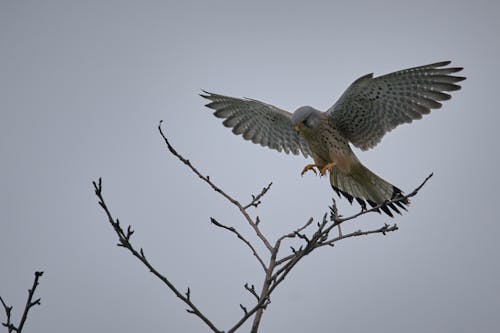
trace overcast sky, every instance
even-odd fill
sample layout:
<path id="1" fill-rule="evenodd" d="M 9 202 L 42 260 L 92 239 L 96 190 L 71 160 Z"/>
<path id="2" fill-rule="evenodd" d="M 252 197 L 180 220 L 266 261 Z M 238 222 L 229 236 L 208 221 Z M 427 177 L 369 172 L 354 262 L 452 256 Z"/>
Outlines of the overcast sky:
<path id="1" fill-rule="evenodd" d="M 262 332 L 494 332 L 500 325 L 500 254 L 498 201 L 499 125 L 498 95 L 500 10 L 499 1 L 343 1 L 303 2 L 281 1 L 0 1 L 0 295 L 13 305 L 17 320 L 36 269 L 45 271 L 37 291 L 43 305 L 32 310 L 25 332 L 207 332 L 203 322 L 185 312 L 185 306 L 128 253 L 115 246 L 117 239 L 96 201 L 90 181 L 102 177 L 105 197 L 114 216 L 135 228 L 134 243 L 144 248 L 151 261 L 181 289 L 191 286 L 191 297 L 222 330 L 232 326 L 241 315 L 240 303 L 250 306 L 253 300 L 243 287 L 245 281 L 260 286 L 263 278 L 257 261 L 235 237 L 210 225 L 209 216 L 239 228 L 254 241 L 253 233 L 233 208 L 169 154 L 156 128 L 160 118 L 173 145 L 221 187 L 243 203 L 272 180 L 273 188 L 257 211 L 264 231 L 271 240 L 326 212 L 333 194 L 326 178 L 298 175 L 308 161 L 257 146 L 231 134 L 203 105 L 207 102 L 198 96 L 202 89 L 238 97 L 252 97 L 292 111 L 303 104 L 326 110 L 355 78 L 373 71 L 376 75 L 446 59 L 465 68 L 463 86 L 443 108 L 412 124 L 399 127 L 385 137 L 379 146 L 367 152 L 356 151 L 361 162 L 408 193 L 432 171 L 436 175 L 413 201 L 408 213 L 393 220 L 377 215 L 363 217 L 345 227 L 345 231 L 372 228 L 395 221 L 401 229 L 385 236 L 350 239 L 305 258 L 275 294 L 262 322 Z M 345 215 L 358 211 L 345 200 L 337 202 Z"/>

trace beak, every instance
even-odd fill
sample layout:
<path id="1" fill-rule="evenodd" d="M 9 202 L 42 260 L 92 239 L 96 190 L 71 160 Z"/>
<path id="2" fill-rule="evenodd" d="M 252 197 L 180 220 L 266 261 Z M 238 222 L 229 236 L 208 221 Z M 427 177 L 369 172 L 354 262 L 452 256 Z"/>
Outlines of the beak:
<path id="1" fill-rule="evenodd" d="M 298 132 L 300 132 L 300 124 L 296 124 L 298 125 L 294 125 L 293 128 Z"/>

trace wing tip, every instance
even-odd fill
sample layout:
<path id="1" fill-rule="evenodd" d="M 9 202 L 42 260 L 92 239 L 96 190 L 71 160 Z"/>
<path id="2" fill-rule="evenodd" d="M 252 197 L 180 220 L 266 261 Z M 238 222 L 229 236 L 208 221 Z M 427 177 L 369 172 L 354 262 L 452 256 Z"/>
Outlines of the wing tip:
<path id="1" fill-rule="evenodd" d="M 447 66 L 452 63 L 451 62 L 450 60 L 447 60 L 438 62 L 428 65 L 430 67 L 435 67 L 435 68 L 439 67 L 443 67 Z"/>
<path id="2" fill-rule="evenodd" d="M 465 68 L 463 67 L 446 67 L 447 66 L 451 64 L 452 62 L 448 60 L 448 61 L 437 62 L 437 63 L 429 65 L 435 68 L 438 68 L 446 70 L 449 73 L 456 73 L 461 71 Z M 456 81 L 457 83 L 466 79 L 466 77 L 457 77 L 459 76 L 455 77 Z M 447 68 L 441 68 L 444 67 L 445 67 Z"/>
<path id="3" fill-rule="evenodd" d="M 203 89 L 200 90 L 203 92 L 198 94 L 199 96 L 204 98 L 207 99 L 211 100 L 217 95 L 215 94 Z"/>

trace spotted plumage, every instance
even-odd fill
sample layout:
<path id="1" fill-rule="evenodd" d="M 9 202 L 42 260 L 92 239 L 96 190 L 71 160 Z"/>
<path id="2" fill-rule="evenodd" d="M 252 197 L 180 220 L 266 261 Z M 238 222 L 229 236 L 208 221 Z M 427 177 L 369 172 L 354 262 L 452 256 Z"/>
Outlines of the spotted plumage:
<path id="1" fill-rule="evenodd" d="M 381 205 L 380 209 L 392 217 L 392 212 L 400 213 L 400 209 L 405 209 L 409 202 L 403 195 L 401 190 L 373 173 L 360 162 L 350 147 L 349 142 L 363 150 L 371 149 L 378 144 L 386 133 L 403 123 L 409 123 L 442 106 L 441 102 L 451 98 L 449 92 L 461 89 L 457 82 L 463 81 L 466 77 L 451 75 L 463 69 L 459 67 L 447 67 L 451 62 L 447 61 L 407 69 L 376 77 L 371 74 L 360 77 L 351 84 L 334 105 L 324 113 L 309 106 L 304 106 L 291 113 L 271 105 L 256 100 L 236 98 L 205 92 L 201 96 L 211 101 L 206 106 L 215 110 L 214 116 L 225 119 L 223 124 L 235 133 L 252 142 L 280 151 L 312 157 L 315 163 L 306 166 L 302 172 L 317 168 L 322 175 L 329 171 L 330 184 L 337 194 L 344 196 L 352 203 L 355 199 L 363 208 Z M 386 203 L 395 199 L 395 203 Z"/>

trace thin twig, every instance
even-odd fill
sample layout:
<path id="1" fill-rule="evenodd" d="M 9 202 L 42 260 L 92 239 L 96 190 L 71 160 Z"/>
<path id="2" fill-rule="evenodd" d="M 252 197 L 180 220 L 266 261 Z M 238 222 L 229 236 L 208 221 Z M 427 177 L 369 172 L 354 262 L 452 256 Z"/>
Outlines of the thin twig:
<path id="1" fill-rule="evenodd" d="M 246 211 L 247 206 L 243 206 L 236 200 L 229 195 L 219 187 L 211 181 L 209 176 L 205 176 L 200 173 L 191 163 L 188 159 L 186 159 L 176 151 L 170 143 L 168 139 L 163 132 L 162 127 L 162 119 L 158 125 L 158 129 L 166 144 L 169 151 L 175 156 L 183 163 L 187 166 L 200 178 L 208 184 L 215 191 L 220 194 L 230 202 L 237 207 L 242 214 L 269 251 L 272 252 L 273 248 L 265 236 L 261 232 L 257 222 L 253 221 L 252 219 Z"/>
<path id="2" fill-rule="evenodd" d="M 211 217 L 211 223 L 212 223 L 218 227 L 222 228 L 229 231 L 233 233 L 250 248 L 254 256 L 256 257 L 265 272 L 267 268 L 263 261 L 253 246 L 236 228 L 227 226 L 222 224 L 215 219 Z"/>
<path id="3" fill-rule="evenodd" d="M 9 333 L 12 332 L 22 333 L 23 328 L 25 324 L 30 310 L 36 305 L 41 306 L 41 297 L 33 301 L 33 297 L 37 287 L 39 284 L 39 278 L 43 275 L 43 271 L 36 271 L 34 274 L 35 276 L 32 287 L 28 291 L 28 297 L 24 308 L 23 313 L 18 326 L 16 327 L 11 321 L 11 316 L 12 306 L 8 306 L 0 296 L 0 300 L 4 308 L 6 315 L 6 322 L 1 324 L 7 328 Z"/>
<path id="4" fill-rule="evenodd" d="M 257 300 L 258 301 L 259 301 L 259 297 L 255 290 L 255 286 L 253 284 L 250 286 L 247 284 L 249 283 L 245 283 L 244 288 L 250 292 Z"/>
<path id="5" fill-rule="evenodd" d="M 0 300 L 4 308 L 6 315 L 6 322 L 1 324 L 6 327 L 7 327 L 9 333 L 13 331 L 17 331 L 17 329 L 11 321 L 11 312 L 13 307 L 12 306 L 8 306 L 4 301 L 0 295 Z"/>
<path id="6" fill-rule="evenodd" d="M 176 296 L 189 306 L 188 312 L 197 315 L 213 332 L 222 333 L 198 308 L 191 300 L 191 292 L 189 288 L 187 293 L 184 295 L 163 275 L 157 271 L 153 265 L 147 259 L 142 248 L 138 252 L 130 242 L 130 237 L 133 232 L 129 226 L 126 233 L 120 225 L 118 219 L 115 220 L 112 216 L 106 204 L 102 195 L 102 182 L 100 178 L 97 184 L 95 181 L 93 183 L 96 195 L 99 200 L 99 204 L 106 214 L 109 222 L 112 226 L 119 239 L 118 245 L 125 248 L 148 268 L 150 272 L 163 282 Z"/>
<path id="7" fill-rule="evenodd" d="M 5 311 L 5 315 L 7 318 L 6 322 L 1 324 L 6 327 L 9 333 L 15 330 L 16 327 L 11 323 L 10 319 L 10 315 L 12 311 L 12 306 L 8 306 L 3 300 L 2 296 L 0 296 L 0 300 L 2 303 L 3 307 Z"/>
<path id="8" fill-rule="evenodd" d="M 325 246 L 327 245 L 331 245 L 336 242 L 345 239 L 353 237 L 362 236 L 364 236 L 372 234 L 380 233 L 384 235 L 389 232 L 397 231 L 399 229 L 398 228 L 397 224 L 390 225 L 386 224 L 385 225 L 379 228 L 371 230 L 365 231 L 358 230 L 354 232 L 342 235 L 326 241 L 321 243 L 317 247 Z"/>
<path id="9" fill-rule="evenodd" d="M 310 225 L 311 225 L 314 220 L 312 217 L 305 223 L 305 224 L 294 231 L 290 233 L 284 235 L 279 238 L 280 242 L 281 241 L 286 238 L 294 238 Z"/>
<path id="10" fill-rule="evenodd" d="M 260 203 L 261 203 L 260 199 L 268 192 L 273 183 L 272 182 L 267 185 L 269 186 L 264 187 L 261 192 L 257 195 L 252 195 L 252 200 L 250 203 L 243 207 L 245 210 L 251 207 L 253 207 L 257 208 Z"/>

